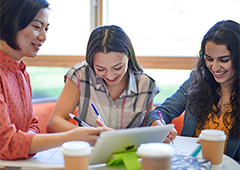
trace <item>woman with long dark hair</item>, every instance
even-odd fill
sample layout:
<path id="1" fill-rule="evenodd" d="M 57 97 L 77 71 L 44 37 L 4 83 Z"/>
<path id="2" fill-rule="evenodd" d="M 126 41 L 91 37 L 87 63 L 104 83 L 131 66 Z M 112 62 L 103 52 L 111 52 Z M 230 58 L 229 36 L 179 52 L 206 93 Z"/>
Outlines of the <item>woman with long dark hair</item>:
<path id="1" fill-rule="evenodd" d="M 155 81 L 146 74 L 143 71 L 137 62 L 134 50 L 131 41 L 123 29 L 115 25 L 108 25 L 104 26 L 101 26 L 93 30 L 89 38 L 86 55 L 86 60 L 76 64 L 76 65 L 69 70 L 65 77 L 66 82 L 63 91 L 58 99 L 52 114 L 48 123 L 48 128 L 49 132 L 55 132 L 68 130 L 77 127 L 67 121 L 69 118 L 68 113 L 73 112 L 77 106 L 78 108 L 78 116 L 92 126 L 98 126 L 99 121 L 96 122 L 97 115 L 92 107 L 92 103 L 95 106 L 102 118 L 106 126 L 115 129 L 121 129 L 125 128 L 138 127 L 146 125 L 145 121 L 145 117 L 153 108 L 153 97 L 159 92 L 159 88 Z"/>
<path id="2" fill-rule="evenodd" d="M 170 123 L 172 119 L 179 116 L 184 110 L 185 112 L 184 123 L 181 135 L 186 136 L 193 136 L 198 137 L 202 129 L 216 129 L 223 130 L 227 136 L 225 150 L 225 154 L 239 161 L 240 153 L 240 119 L 239 114 L 240 110 L 239 89 L 240 85 L 239 84 L 240 79 L 239 75 L 240 53 L 240 24 L 234 21 L 229 20 L 225 20 L 217 23 L 212 27 L 210 29 L 203 38 L 199 55 L 199 59 L 197 65 L 197 69 L 192 72 L 189 79 L 169 98 L 164 101 L 164 103 L 148 114 L 147 121 L 147 125 L 156 125 L 160 124 L 158 119 L 157 111 L 160 110 L 166 123 Z"/>

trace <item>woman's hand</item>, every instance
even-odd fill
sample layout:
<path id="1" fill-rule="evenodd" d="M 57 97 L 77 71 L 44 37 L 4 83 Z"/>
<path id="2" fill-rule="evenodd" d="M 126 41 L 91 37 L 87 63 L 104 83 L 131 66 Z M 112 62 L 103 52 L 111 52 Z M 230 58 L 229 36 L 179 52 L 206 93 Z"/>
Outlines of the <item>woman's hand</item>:
<path id="1" fill-rule="evenodd" d="M 169 143 L 167 144 L 172 143 L 173 143 L 173 140 L 175 140 L 177 135 L 177 132 L 175 128 L 173 128 L 163 142 L 164 143 Z"/>
<path id="2" fill-rule="evenodd" d="M 75 141 L 76 140 L 86 141 L 87 142 L 92 146 L 95 144 L 101 132 L 106 131 L 107 131 L 110 129 L 106 127 L 95 127 L 97 128 L 91 127 L 78 127 L 74 129 L 73 129 L 69 132 L 65 132 L 68 133 L 69 133 L 68 136 L 67 140 L 69 141 L 71 140 Z"/>
<path id="3" fill-rule="evenodd" d="M 96 119 L 96 123 L 101 127 L 107 128 L 105 129 L 108 131 L 113 131 L 115 130 L 111 128 L 106 126 L 98 119 Z"/>
<path id="4" fill-rule="evenodd" d="M 164 143 L 168 143 L 173 142 L 173 139 L 174 141 L 177 135 L 177 131 L 174 127 L 169 134 L 165 139 L 163 142 Z M 154 122 L 150 125 L 153 126 L 162 126 L 166 124 L 164 124 L 159 120 L 157 120 L 153 121 Z"/>

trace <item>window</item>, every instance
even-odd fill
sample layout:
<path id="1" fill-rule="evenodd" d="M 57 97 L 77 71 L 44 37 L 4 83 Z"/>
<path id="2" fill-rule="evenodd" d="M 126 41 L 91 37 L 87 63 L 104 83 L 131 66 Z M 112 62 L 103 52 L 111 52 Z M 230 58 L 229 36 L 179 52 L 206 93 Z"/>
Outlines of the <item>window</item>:
<path id="1" fill-rule="evenodd" d="M 124 29 L 132 41 L 137 56 L 193 57 L 197 56 L 200 48 L 200 44 L 202 37 L 210 27 L 218 21 L 228 19 L 234 20 L 240 23 L 240 17 L 239 13 L 240 5 L 240 0 L 67 0 L 48 0 L 51 5 L 50 20 L 50 26 L 47 36 L 47 40 L 41 48 L 39 55 L 55 55 L 54 57 L 59 55 L 70 56 L 75 55 L 80 56 L 84 56 L 89 35 L 94 24 L 113 24 L 118 25 Z M 63 78 L 69 68 L 55 67 L 27 67 L 31 77 L 34 98 L 43 97 L 58 97 L 64 85 Z M 171 95 L 189 76 L 190 70 L 163 70 L 146 68 L 146 72 L 158 82 L 162 90 L 155 100 L 161 102 L 167 97 Z M 177 64 L 182 65 L 178 61 Z"/>
<path id="2" fill-rule="evenodd" d="M 49 17 L 49 24 L 50 22 L 49 30 L 47 34 L 47 40 L 41 48 L 38 55 L 85 55 L 86 47 L 90 31 L 90 4 L 88 0 L 48 0 L 51 9 Z"/>
<path id="3" fill-rule="evenodd" d="M 85 0 L 48 0 L 51 9 L 49 19 L 50 26 L 47 35 L 47 40 L 41 48 L 38 55 L 54 55 L 55 58 L 57 54 L 58 55 L 85 55 L 86 47 L 90 31 L 90 5 L 89 1 Z M 70 68 L 58 67 L 34 67 L 28 66 L 27 69 L 30 75 L 33 94 L 33 99 L 44 98 L 57 98 L 61 92 L 63 88 L 64 84 L 64 76 Z"/>
<path id="4" fill-rule="evenodd" d="M 221 20 L 230 19 L 240 22 L 240 17 L 239 13 L 240 5 L 240 0 L 107 0 L 105 6 L 104 24 L 115 24 L 122 27 L 130 37 L 134 46 L 137 56 L 147 56 L 151 55 L 156 56 L 197 56 L 199 50 L 202 37 L 212 25 Z"/>

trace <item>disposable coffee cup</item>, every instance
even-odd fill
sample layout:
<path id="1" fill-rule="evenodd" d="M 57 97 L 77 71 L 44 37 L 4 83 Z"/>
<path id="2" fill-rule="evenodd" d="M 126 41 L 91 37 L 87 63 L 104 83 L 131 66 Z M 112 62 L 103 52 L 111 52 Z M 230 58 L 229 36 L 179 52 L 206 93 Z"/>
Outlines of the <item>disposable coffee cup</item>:
<path id="1" fill-rule="evenodd" d="M 226 137 L 225 133 L 221 130 L 211 129 L 204 129 L 206 130 L 202 130 L 200 135 L 199 138 L 201 139 L 202 157 L 207 160 L 210 160 L 212 164 L 212 165 L 221 166 L 222 162 Z"/>
<path id="2" fill-rule="evenodd" d="M 65 168 L 65 170 L 86 170 L 88 169 L 89 161 L 89 156 L 91 153 L 91 147 L 89 144 L 89 143 L 82 141 L 70 141 L 62 144 L 62 152 L 64 156 Z"/>
<path id="3" fill-rule="evenodd" d="M 141 165 L 142 170 L 170 170 L 171 168 L 171 160 L 174 154 L 174 150 L 169 144 L 161 143 L 144 143 L 139 146 L 136 153 L 142 158 Z"/>

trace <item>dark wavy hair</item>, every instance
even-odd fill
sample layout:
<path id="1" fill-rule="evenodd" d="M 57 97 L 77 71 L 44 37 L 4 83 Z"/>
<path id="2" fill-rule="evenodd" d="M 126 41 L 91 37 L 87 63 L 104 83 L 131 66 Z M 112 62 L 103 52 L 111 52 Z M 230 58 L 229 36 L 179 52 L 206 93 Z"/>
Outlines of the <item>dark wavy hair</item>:
<path id="1" fill-rule="evenodd" d="M 240 79 L 239 75 L 240 55 L 240 24 L 234 21 L 230 20 L 225 20 L 216 23 L 204 36 L 201 44 L 201 48 L 199 54 L 199 59 L 197 65 L 197 70 L 193 74 L 193 80 L 190 88 L 187 93 L 187 97 L 190 108 L 191 114 L 195 115 L 199 124 L 198 128 L 202 129 L 208 117 L 207 117 L 210 113 L 214 113 L 211 115 L 216 115 L 220 110 L 218 104 L 221 97 L 220 89 L 220 85 L 215 80 L 212 74 L 206 66 L 205 61 L 205 46 L 207 42 L 212 42 L 219 45 L 225 45 L 230 52 L 230 58 L 232 62 L 232 66 L 235 72 L 235 74 L 232 79 L 233 83 L 231 86 L 231 91 L 230 104 L 233 110 L 224 114 L 224 124 L 230 132 L 230 137 L 235 138 L 240 138 L 240 121 L 239 114 L 240 110 L 239 89 L 239 83 Z M 230 123 L 227 118 L 227 117 L 230 117 Z"/>
<path id="2" fill-rule="evenodd" d="M 45 8 L 49 8 L 49 3 L 45 0 L 1 0 L 0 5 L 0 39 L 6 41 L 7 44 L 11 47 L 16 50 L 20 49 L 16 42 L 17 33 L 21 30 L 28 26 L 32 21 L 39 11 L 40 9 Z"/>
<path id="3" fill-rule="evenodd" d="M 86 60 L 87 62 L 94 71 L 93 61 L 94 55 L 98 52 L 108 53 L 111 52 L 117 52 L 124 53 L 128 56 L 129 56 L 128 68 L 130 68 L 134 70 L 135 71 L 143 71 L 136 59 L 135 53 L 130 39 L 124 31 L 123 29 L 118 26 L 114 25 L 107 25 L 105 26 L 101 26 L 93 30 L 89 38 L 88 45 L 87 43 Z"/>

